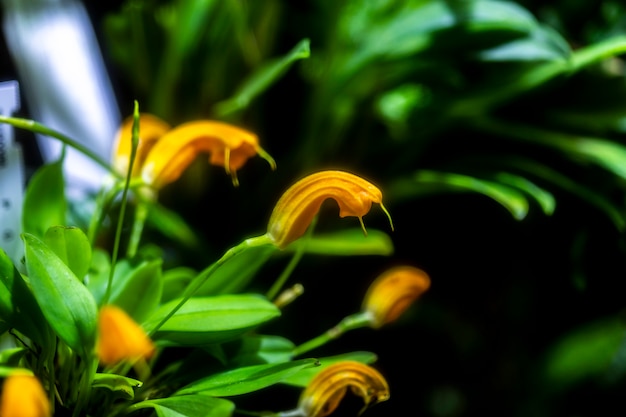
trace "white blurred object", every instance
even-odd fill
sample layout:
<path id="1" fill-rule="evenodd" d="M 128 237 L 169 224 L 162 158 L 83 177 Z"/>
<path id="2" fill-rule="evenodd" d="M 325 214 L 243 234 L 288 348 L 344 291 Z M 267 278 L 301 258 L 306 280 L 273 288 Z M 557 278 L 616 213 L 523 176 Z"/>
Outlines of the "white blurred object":
<path id="1" fill-rule="evenodd" d="M 23 254 L 23 248 L 19 236 L 21 232 L 21 215 L 23 200 L 24 174 L 23 160 L 20 145 L 15 142 L 13 127 L 7 124 L 0 124 L 0 246 L 13 261 L 15 265 L 20 265 L 20 261 Z M 0 115 L 10 116 L 20 108 L 18 83 L 14 81 L 0 82 Z"/>
<path id="2" fill-rule="evenodd" d="M 82 4 L 71 0 L 0 0 L 4 12 L 3 28 L 8 47 L 17 71 L 23 93 L 33 119 L 79 142 L 107 161 L 110 157 L 112 141 L 120 121 L 119 111 L 91 23 Z M 80 153 L 68 147 L 64 167 L 70 194 L 96 190 L 100 186 L 106 175 L 106 170 Z M 43 136 L 37 136 L 38 142 L 44 162 L 57 160 L 60 155 L 62 145 L 59 141 Z"/>

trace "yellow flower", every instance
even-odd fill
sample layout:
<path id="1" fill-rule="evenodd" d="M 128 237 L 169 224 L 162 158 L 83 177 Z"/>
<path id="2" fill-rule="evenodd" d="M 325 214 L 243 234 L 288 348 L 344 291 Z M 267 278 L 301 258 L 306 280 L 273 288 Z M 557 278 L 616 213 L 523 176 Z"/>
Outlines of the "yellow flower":
<path id="1" fill-rule="evenodd" d="M 139 119 L 140 128 L 139 133 L 139 141 L 132 176 L 137 177 L 147 155 L 158 139 L 171 129 L 170 125 L 156 116 L 146 113 L 141 113 Z M 129 117 L 123 123 L 118 130 L 115 140 L 113 163 L 115 171 L 124 177 L 127 173 L 130 162 L 130 158 L 132 137 L 133 117 Z"/>
<path id="2" fill-rule="evenodd" d="M 257 136 L 251 132 L 225 123 L 215 121 L 199 120 L 185 123 L 174 128 L 163 135 L 154 145 L 143 162 L 141 174 L 143 181 L 155 188 L 159 189 L 179 178 L 182 173 L 200 153 L 210 153 L 209 162 L 214 165 L 223 166 L 232 179 L 234 186 L 239 185 L 236 173 L 245 163 L 249 159 L 257 154 L 267 161 L 274 170 L 275 163 L 271 156 L 260 147 Z"/>
<path id="3" fill-rule="evenodd" d="M 393 226 L 390 215 L 382 204 L 382 193 L 377 187 L 359 176 L 343 171 L 330 170 L 315 173 L 300 180 L 290 187 L 282 196 L 277 203 L 270 217 L 267 234 L 278 248 L 283 248 L 303 235 L 325 200 L 330 198 L 335 200 L 338 204 L 340 217 L 354 216 L 358 218 L 365 234 L 366 232 L 362 218 L 371 208 L 372 203 L 378 203 L 389 219 L 393 231 Z"/>
<path id="4" fill-rule="evenodd" d="M 5 417 L 47 417 L 51 416 L 50 404 L 47 395 L 38 379 L 34 376 L 28 373 L 18 371 L 8 376 L 3 383 L 2 394 L 0 400 L 0 416 Z"/>
<path id="5" fill-rule="evenodd" d="M 371 327 L 378 328 L 397 319 L 416 299 L 430 287 L 430 278 L 423 270 L 409 266 L 399 266 L 390 269 L 381 274 L 370 286 L 363 302 L 363 311 L 367 313 L 371 319 Z"/>
<path id="6" fill-rule="evenodd" d="M 305 417 L 324 417 L 329 415 L 336 409 L 346 393 L 348 387 L 356 395 L 362 398 L 365 404 L 363 410 L 377 403 L 388 400 L 390 395 L 387 381 L 377 370 L 370 366 L 356 361 L 342 361 L 330 365 L 318 373 L 311 381 L 300 396 L 298 407 Z"/>
<path id="7" fill-rule="evenodd" d="M 121 309 L 113 305 L 108 305 L 101 308 L 98 321 L 99 335 L 96 350 L 101 362 L 106 365 L 112 365 L 124 360 L 129 361 L 134 361 L 141 358 L 146 359 L 150 358 L 153 354 L 155 350 L 153 343 L 142 328 L 135 322 Z"/>

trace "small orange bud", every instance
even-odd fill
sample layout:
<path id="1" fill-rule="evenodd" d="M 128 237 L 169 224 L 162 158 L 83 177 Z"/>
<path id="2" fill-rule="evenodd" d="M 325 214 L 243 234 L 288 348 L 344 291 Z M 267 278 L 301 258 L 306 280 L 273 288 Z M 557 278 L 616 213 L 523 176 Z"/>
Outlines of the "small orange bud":
<path id="1" fill-rule="evenodd" d="M 377 328 L 394 321 L 424 292 L 430 287 L 430 279 L 428 275 L 420 269 L 409 266 L 398 266 L 390 269 L 381 274 L 370 286 L 363 302 L 363 311 L 367 312 L 371 318 L 371 326 Z"/>
<path id="2" fill-rule="evenodd" d="M 34 376 L 28 373 L 18 371 L 8 376 L 3 383 L 2 394 L 0 398 L 0 416 L 5 417 L 47 417 L 51 416 L 50 404 L 47 395 L 38 379 Z"/>
<path id="3" fill-rule="evenodd" d="M 99 327 L 99 335 L 96 349 L 101 362 L 106 365 L 112 365 L 124 360 L 133 361 L 141 358 L 148 359 L 153 355 L 155 348 L 152 342 L 143 329 L 123 310 L 113 305 L 102 306 L 99 315 L 98 325 Z"/>
<path id="4" fill-rule="evenodd" d="M 363 398 L 365 404 L 363 410 L 377 403 L 388 400 L 390 396 L 388 384 L 384 377 L 374 368 L 365 364 L 354 361 L 342 361 L 331 365 L 322 370 L 313 378 L 300 396 L 298 408 L 305 417 L 324 417 L 330 415 L 338 406 L 345 395 L 348 388 L 356 395 Z"/>
<path id="5" fill-rule="evenodd" d="M 144 161 L 142 169 L 142 177 L 145 182 L 158 189 L 178 179 L 182 173 L 200 153 L 210 153 L 209 162 L 214 165 L 223 166 L 232 179 L 234 185 L 238 185 L 236 173 L 245 163 L 249 159 L 257 154 L 269 162 L 271 167 L 275 170 L 275 161 L 259 145 L 257 136 L 249 131 L 225 123 L 214 121 L 201 120 L 182 124 L 164 134 L 154 145 Z"/>
<path id="6" fill-rule="evenodd" d="M 144 161 L 147 155 L 158 139 L 170 130 L 170 125 L 156 116 L 146 113 L 141 113 L 139 120 L 139 141 L 132 176 L 134 177 L 138 176 Z M 123 123 L 118 130 L 115 140 L 113 160 L 114 170 L 125 177 L 130 163 L 130 158 L 132 137 L 133 117 L 129 117 Z"/>
<path id="7" fill-rule="evenodd" d="M 365 234 L 366 232 L 362 217 L 370 211 L 372 203 L 378 203 L 392 222 L 389 214 L 382 203 L 382 193 L 377 187 L 359 176 L 343 171 L 330 170 L 315 173 L 300 180 L 290 187 L 282 196 L 277 203 L 270 217 L 268 228 L 268 235 L 279 248 L 283 248 L 303 235 L 325 200 L 330 198 L 335 200 L 338 204 L 340 217 L 353 216 L 358 218 Z"/>

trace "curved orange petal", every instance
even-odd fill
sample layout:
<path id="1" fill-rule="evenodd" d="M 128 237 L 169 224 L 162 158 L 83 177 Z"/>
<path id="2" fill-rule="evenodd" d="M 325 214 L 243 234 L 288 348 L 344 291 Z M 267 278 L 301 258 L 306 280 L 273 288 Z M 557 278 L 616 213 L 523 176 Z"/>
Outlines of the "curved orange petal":
<path id="1" fill-rule="evenodd" d="M 237 186 L 236 171 L 242 167 L 248 159 L 257 154 L 268 161 L 274 170 L 275 162 L 259 145 L 257 136 L 251 132 L 222 122 L 202 120 L 182 124 L 169 131 L 158 140 L 147 156 L 143 164 L 142 175 L 143 180 L 157 189 L 178 179 L 182 173 L 200 153 L 210 153 L 209 163 L 225 167 L 226 172 L 232 176 L 233 182 Z"/>
<path id="2" fill-rule="evenodd" d="M 372 203 L 378 203 L 389 218 L 391 224 L 391 218 L 382 203 L 382 193 L 377 187 L 359 176 L 344 171 L 331 170 L 314 173 L 300 180 L 290 187 L 281 197 L 277 203 L 270 217 L 268 228 L 268 235 L 278 247 L 283 248 L 303 235 L 315 216 L 319 211 L 322 204 L 326 199 L 334 199 L 338 204 L 340 217 L 353 216 L 358 218 L 365 233 L 365 228 L 361 218 L 370 211 Z"/>
<path id="3" fill-rule="evenodd" d="M 51 416 L 50 404 L 47 396 L 40 382 L 35 376 L 25 373 L 17 372 L 8 376 L 3 383 L 2 394 L 0 401 L 0 416 L 5 417 L 47 417 Z"/>
<path id="4" fill-rule="evenodd" d="M 356 361 L 343 361 L 330 365 L 322 370 L 314 377 L 301 394 L 298 407 L 306 417 L 326 417 L 336 409 L 343 398 L 348 388 L 356 395 L 362 398 L 365 404 L 364 409 L 375 404 L 389 399 L 389 388 L 386 380 L 377 370 L 370 366 Z"/>
<path id="5" fill-rule="evenodd" d="M 377 328 L 394 321 L 423 293 L 430 287 L 430 279 L 427 273 L 420 269 L 410 266 L 399 266 L 390 269 L 381 274 L 370 286 L 363 302 L 363 310 L 370 315 L 372 322 L 371 326 Z"/>
<path id="6" fill-rule="evenodd" d="M 139 141 L 132 176 L 136 177 L 139 173 L 147 155 L 158 139 L 171 129 L 170 125 L 156 116 L 148 113 L 141 113 L 139 120 Z M 114 148 L 113 163 L 115 171 L 122 175 L 126 175 L 129 168 L 132 136 L 133 117 L 127 117 L 118 130 L 115 139 Z"/>
<path id="7" fill-rule="evenodd" d="M 155 348 L 152 342 L 143 329 L 124 311 L 118 307 L 113 305 L 107 305 L 102 307 L 99 313 L 98 325 L 99 335 L 96 350 L 101 362 L 107 365 L 112 365 L 124 360 L 133 361 L 140 358 L 149 358 L 153 355 Z"/>

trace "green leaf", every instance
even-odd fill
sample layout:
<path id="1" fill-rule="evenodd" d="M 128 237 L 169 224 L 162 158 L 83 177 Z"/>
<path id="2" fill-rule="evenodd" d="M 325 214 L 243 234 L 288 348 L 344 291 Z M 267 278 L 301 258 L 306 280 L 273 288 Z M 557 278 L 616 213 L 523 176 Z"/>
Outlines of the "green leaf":
<path id="1" fill-rule="evenodd" d="M 528 212 L 528 202 L 524 194 L 517 189 L 495 182 L 460 174 L 423 170 L 418 172 L 409 180 L 398 180 L 387 188 L 387 194 L 397 198 L 413 198 L 423 194 L 450 192 L 476 192 L 484 195 L 499 203 L 509 211 L 515 219 L 520 220 L 524 219 Z"/>
<path id="2" fill-rule="evenodd" d="M 195 233 L 184 220 L 176 213 L 158 204 L 150 204 L 148 212 L 147 222 L 166 236 L 173 239 L 187 247 L 193 247 L 198 245 L 198 239 Z"/>
<path id="3" fill-rule="evenodd" d="M 201 394 L 215 396 L 231 396 L 240 395 L 256 391 L 281 382 L 304 369 L 317 366 L 319 362 L 315 359 L 303 359 L 290 362 L 275 364 L 258 365 L 240 368 L 212 375 L 194 382 L 184 387 L 175 393 L 175 395 Z"/>
<path id="4" fill-rule="evenodd" d="M 273 254 L 280 251 L 273 245 L 264 245 L 260 246 L 250 246 L 245 248 L 234 256 L 230 258 L 211 274 L 211 277 L 196 291 L 197 296 L 236 293 L 242 291 L 252 279 L 260 268 L 268 261 Z"/>
<path id="5" fill-rule="evenodd" d="M 0 366 L 0 378 L 5 378 L 12 374 L 19 372 L 20 374 L 24 374 L 33 375 L 33 374 L 31 370 L 26 368 L 12 367 L 4 366 Z"/>
<path id="6" fill-rule="evenodd" d="M 43 239 L 45 243 L 70 269 L 76 277 L 83 279 L 88 272 L 91 261 L 91 246 L 87 237 L 83 231 L 77 227 L 53 226 L 47 230 Z"/>
<path id="7" fill-rule="evenodd" d="M 533 198 L 540 206 L 545 214 L 549 216 L 553 214 L 556 206 L 556 201 L 553 194 L 538 186 L 526 178 L 508 173 L 499 173 L 494 177 L 498 182 L 505 185 L 509 185 L 525 192 L 526 196 Z"/>
<path id="8" fill-rule="evenodd" d="M 142 401 L 131 406 L 128 410 L 132 411 L 145 408 L 153 408 L 158 417 L 231 417 L 235 407 L 233 403 L 225 399 L 211 397 L 204 395 L 185 395 L 183 396 L 173 396 L 165 398 Z"/>
<path id="9" fill-rule="evenodd" d="M 221 295 L 209 297 L 194 297 L 190 299 L 153 335 L 153 339 L 162 343 L 187 346 L 199 346 L 228 341 L 240 336 L 255 327 L 280 315 L 280 310 L 270 302 L 261 296 L 250 294 L 243 294 L 239 295 Z M 159 308 L 143 326 L 149 331 L 156 326 L 178 303 L 180 299 L 175 299 Z"/>
<path id="10" fill-rule="evenodd" d="M 6 348 L 0 351 L 0 363 L 2 366 L 13 367 L 19 366 L 21 360 L 24 356 L 28 349 L 21 347 L 16 347 L 14 348 Z"/>
<path id="11" fill-rule="evenodd" d="M 25 248 L 26 267 L 28 272 L 33 293 L 47 321 L 59 337 L 71 348 L 85 358 L 91 356 L 95 341 L 97 314 L 97 306 L 93 296 L 69 268 L 54 252 L 35 236 L 25 233 L 23 237 Z"/>
<path id="12" fill-rule="evenodd" d="M 314 376 L 326 367 L 334 363 L 347 360 L 355 361 L 367 364 L 371 364 L 377 361 L 377 355 L 371 352 L 363 351 L 356 351 L 353 352 L 321 358 L 319 360 L 319 366 L 314 368 L 304 369 L 300 372 L 289 377 L 282 381 L 287 384 L 302 387 L 306 387 Z"/>
<path id="13" fill-rule="evenodd" d="M 303 39 L 288 53 L 283 57 L 266 62 L 251 75 L 238 89 L 234 96 L 216 104 L 216 113 L 222 117 L 247 107 L 251 101 L 263 92 L 283 76 L 293 63 L 299 60 L 310 57 L 310 41 L 307 39 Z"/>
<path id="14" fill-rule="evenodd" d="M 162 280 L 163 282 L 163 288 L 161 302 L 164 303 L 172 300 L 172 299 L 181 297 L 185 289 L 189 284 L 198 274 L 197 270 L 184 266 L 169 269 L 163 272 Z"/>
<path id="15" fill-rule="evenodd" d="M 25 193 L 23 205 L 22 226 L 23 231 L 42 238 L 50 227 L 60 225 L 65 225 L 66 221 L 67 202 L 65 196 L 64 180 L 62 167 L 64 163 L 62 158 L 55 162 L 41 167 L 35 172 L 30 180 Z"/>
<path id="16" fill-rule="evenodd" d="M 0 321 L 5 321 L 8 328 L 12 327 L 42 346 L 49 346 L 51 335 L 43 314 L 34 296 L 19 272 L 14 266 L 8 255 L 0 247 Z"/>
<path id="17" fill-rule="evenodd" d="M 586 379 L 606 375 L 615 359 L 620 348 L 623 344 L 626 336 L 626 329 L 622 321 L 618 318 L 608 318 L 581 327 L 564 336 L 548 351 L 544 368 L 546 381 L 549 386 L 555 389 L 564 389 L 581 382 Z"/>
<path id="18" fill-rule="evenodd" d="M 367 235 L 365 236 L 362 229 L 352 228 L 324 234 L 314 234 L 306 239 L 296 240 L 285 249 L 286 252 L 296 252 L 300 247 L 304 247 L 304 253 L 322 255 L 350 256 L 363 255 L 379 255 L 388 256 L 392 254 L 394 250 L 393 243 L 389 235 L 379 230 L 373 229 L 367 229 Z"/>
<path id="19" fill-rule="evenodd" d="M 285 338 L 279 336 L 257 335 L 252 335 L 243 337 L 231 343 L 237 347 L 229 364 L 234 367 L 238 367 L 269 363 L 277 363 L 289 361 L 292 357 L 292 353 L 295 346 L 292 342 Z"/>
<path id="20" fill-rule="evenodd" d="M 134 397 L 134 388 L 140 387 L 144 384 L 141 381 L 123 376 L 114 374 L 95 373 L 92 385 L 93 388 L 104 388 L 116 393 L 125 399 L 132 400 Z"/>
<path id="21" fill-rule="evenodd" d="M 130 315 L 136 322 L 141 322 L 147 319 L 156 309 L 160 302 L 163 284 L 161 274 L 162 259 L 144 260 L 134 261 L 123 259 L 117 263 L 112 282 L 111 294 L 108 302 L 120 307 Z M 102 275 L 97 280 L 90 284 L 90 289 L 97 303 L 101 303 L 104 297 L 108 283 L 108 272 L 106 276 Z"/>

